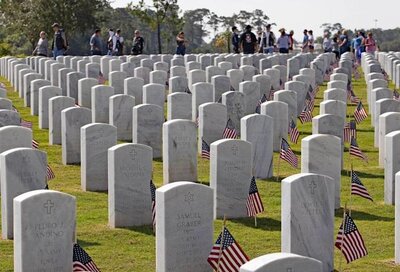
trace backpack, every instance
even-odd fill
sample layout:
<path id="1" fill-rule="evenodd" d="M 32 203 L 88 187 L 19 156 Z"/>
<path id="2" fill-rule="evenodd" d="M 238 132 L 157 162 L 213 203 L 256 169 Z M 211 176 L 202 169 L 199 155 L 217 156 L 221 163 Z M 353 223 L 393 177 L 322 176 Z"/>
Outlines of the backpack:
<path id="1" fill-rule="evenodd" d="M 113 36 L 109 37 L 109 39 L 107 41 L 107 48 L 108 50 L 112 50 L 113 48 L 113 39 L 115 35 L 115 33 Z"/>
<path id="2" fill-rule="evenodd" d="M 64 45 L 64 48 L 66 51 L 69 45 L 69 43 L 65 33 L 65 30 L 64 29 L 60 29 L 61 37 L 62 42 L 63 40 L 63 45 L 64 43 L 63 35 L 65 37 L 65 41 L 66 47 Z"/>

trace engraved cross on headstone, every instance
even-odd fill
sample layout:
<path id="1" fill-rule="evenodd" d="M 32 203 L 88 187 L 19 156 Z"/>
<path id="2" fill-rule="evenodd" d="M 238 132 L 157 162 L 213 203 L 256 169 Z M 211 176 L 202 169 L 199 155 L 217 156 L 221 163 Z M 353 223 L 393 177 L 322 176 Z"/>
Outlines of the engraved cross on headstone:
<path id="1" fill-rule="evenodd" d="M 47 202 L 43 204 L 43 206 L 46 210 L 47 208 L 47 214 L 51 214 L 52 212 L 52 208 L 54 207 L 54 203 L 52 202 L 50 201 L 52 200 L 47 200 Z"/>
<path id="2" fill-rule="evenodd" d="M 311 181 L 309 185 L 310 190 L 311 194 L 314 194 L 315 192 L 315 190 L 317 186 L 314 181 Z"/>
<path id="3" fill-rule="evenodd" d="M 233 153 L 233 155 L 235 155 L 236 156 L 238 152 L 238 148 L 235 144 L 234 147 L 233 145 L 231 149 Z"/>

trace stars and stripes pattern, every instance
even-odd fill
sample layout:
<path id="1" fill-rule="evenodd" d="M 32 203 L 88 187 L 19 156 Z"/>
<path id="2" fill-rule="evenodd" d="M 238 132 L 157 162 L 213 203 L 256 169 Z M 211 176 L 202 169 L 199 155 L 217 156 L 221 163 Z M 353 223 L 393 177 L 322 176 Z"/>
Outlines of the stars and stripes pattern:
<path id="1" fill-rule="evenodd" d="M 101 84 L 105 84 L 106 80 L 102 72 L 100 71 L 99 70 L 98 83 Z"/>
<path id="2" fill-rule="evenodd" d="M 395 89 L 394 88 L 393 95 L 393 99 L 397 101 L 400 101 L 400 93 Z"/>
<path id="3" fill-rule="evenodd" d="M 152 180 L 150 180 L 150 186 L 151 198 L 152 204 L 151 202 L 152 219 L 153 230 L 155 231 L 156 221 L 156 188 Z"/>
<path id="4" fill-rule="evenodd" d="M 55 178 L 55 174 L 51 167 L 49 166 L 51 165 L 47 165 L 46 170 L 46 177 L 48 181 L 53 179 Z"/>
<path id="5" fill-rule="evenodd" d="M 236 139 L 238 136 L 232 120 L 230 119 L 228 119 L 227 124 L 223 132 L 222 138 L 229 139 Z"/>
<path id="6" fill-rule="evenodd" d="M 356 96 L 352 88 L 353 87 L 349 88 L 348 87 L 347 94 L 347 98 L 350 102 L 350 103 L 359 105 L 357 104 L 362 100 Z"/>
<path id="7" fill-rule="evenodd" d="M 356 173 L 352 169 L 351 174 L 351 194 L 353 195 L 357 195 L 367 199 L 371 201 L 373 201 L 372 197 L 371 197 L 366 188 L 361 181 Z"/>
<path id="8" fill-rule="evenodd" d="M 20 125 L 23 127 L 27 128 L 32 129 L 33 125 L 32 126 L 32 122 L 22 119 L 20 119 Z"/>
<path id="9" fill-rule="evenodd" d="M 368 115 L 364 107 L 363 106 L 362 102 L 360 101 L 357 106 L 353 114 L 355 119 L 357 123 L 360 123 L 368 117 Z"/>
<path id="10" fill-rule="evenodd" d="M 297 144 L 299 137 L 300 133 L 297 128 L 296 125 L 292 119 L 289 125 L 289 131 L 288 129 L 290 141 Z"/>
<path id="11" fill-rule="evenodd" d="M 211 266 L 215 271 L 224 272 L 239 272 L 240 266 L 249 261 L 249 257 L 247 256 L 231 234 L 225 226 L 222 232 L 221 232 L 212 248 L 207 260 Z"/>
<path id="12" fill-rule="evenodd" d="M 205 159 L 210 159 L 210 147 L 204 139 L 202 139 L 202 144 L 201 157 Z"/>
<path id="13" fill-rule="evenodd" d="M 365 256 L 368 254 L 364 241 L 353 220 L 350 216 L 346 213 L 343 221 L 341 225 L 335 242 L 335 246 L 342 252 L 346 259 L 347 263 L 349 263 Z"/>
<path id="14" fill-rule="evenodd" d="M 301 123 L 303 124 L 307 122 L 312 122 L 312 120 L 313 116 L 311 111 L 309 107 L 306 105 L 303 110 L 300 114 L 300 116 L 298 117 Z"/>
<path id="15" fill-rule="evenodd" d="M 349 120 L 351 121 L 347 123 L 344 128 L 343 138 L 344 142 L 350 142 L 351 140 L 351 138 L 355 138 L 356 140 L 357 136 L 356 124 L 355 120 Z"/>
<path id="16" fill-rule="evenodd" d="M 264 207 L 260 196 L 258 190 L 256 183 L 256 181 L 254 175 L 251 179 L 249 193 L 246 204 L 247 213 L 249 217 L 253 217 L 260 213 L 264 212 Z"/>
<path id="17" fill-rule="evenodd" d="M 256 113 L 260 114 L 261 110 L 261 104 L 267 101 L 267 97 L 265 93 L 258 102 L 255 112 Z"/>
<path id="18" fill-rule="evenodd" d="M 39 148 L 39 142 L 35 141 L 37 140 L 32 139 L 32 148 L 37 149 Z"/>
<path id="19" fill-rule="evenodd" d="M 363 153 L 359 147 L 355 138 L 351 138 L 350 145 L 349 154 L 362 159 L 366 161 L 368 161 L 368 159 L 364 153 Z"/>
<path id="20" fill-rule="evenodd" d="M 297 168 L 298 166 L 298 159 L 290 147 L 289 143 L 284 139 L 282 137 L 281 142 L 280 159 L 282 159 L 290 164 L 292 167 Z"/>
<path id="21" fill-rule="evenodd" d="M 73 251 L 73 272 L 87 271 L 94 272 L 98 272 L 100 271 L 97 267 L 93 260 L 91 258 L 86 252 L 86 251 L 77 244 L 74 244 Z"/>
<path id="22" fill-rule="evenodd" d="M 313 111 L 315 106 L 315 97 L 311 94 L 309 93 L 311 92 L 307 92 L 305 102 L 306 108 L 310 109 L 310 111 Z"/>

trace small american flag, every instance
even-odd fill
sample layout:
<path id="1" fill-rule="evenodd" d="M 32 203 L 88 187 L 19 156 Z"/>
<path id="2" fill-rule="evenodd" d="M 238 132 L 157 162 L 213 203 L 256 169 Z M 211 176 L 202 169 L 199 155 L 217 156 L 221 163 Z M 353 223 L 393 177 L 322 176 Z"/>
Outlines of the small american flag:
<path id="1" fill-rule="evenodd" d="M 251 179 L 249 193 L 246 204 L 247 213 L 249 217 L 253 217 L 260 213 L 262 213 L 264 210 L 263 204 L 257 188 L 255 177 L 253 176 Z"/>
<path id="2" fill-rule="evenodd" d="M 21 119 L 20 121 L 20 125 L 23 127 L 32 129 L 32 122 L 24 120 L 25 119 Z"/>
<path id="3" fill-rule="evenodd" d="M 238 135 L 237 134 L 236 130 L 233 123 L 231 119 L 228 119 L 227 124 L 223 132 L 222 138 L 227 139 L 236 139 Z"/>
<path id="4" fill-rule="evenodd" d="M 393 99 L 399 101 L 400 101 L 400 93 L 395 89 L 394 88 L 393 95 Z"/>
<path id="5" fill-rule="evenodd" d="M 297 145 L 298 139 L 300 134 L 296 126 L 296 125 L 292 119 L 289 125 L 289 134 L 291 142 L 296 143 Z"/>
<path id="6" fill-rule="evenodd" d="M 342 252 L 346 259 L 347 263 L 349 263 L 355 260 L 363 257 L 367 255 L 368 253 L 364 243 L 363 239 L 351 217 L 346 213 L 343 221 L 341 225 L 336 239 L 335 246 Z"/>
<path id="7" fill-rule="evenodd" d="M 357 195 L 367 199 L 373 201 L 372 197 L 371 197 L 366 188 L 362 183 L 361 181 L 355 172 L 352 169 L 351 174 L 351 194 L 353 195 Z"/>
<path id="8" fill-rule="evenodd" d="M 197 117 L 195 121 L 196 127 L 199 127 L 199 117 Z"/>
<path id="9" fill-rule="evenodd" d="M 302 124 L 308 122 L 312 122 L 312 120 L 313 116 L 311 111 L 307 105 L 306 105 L 303 110 L 300 114 L 299 119 Z"/>
<path id="10" fill-rule="evenodd" d="M 356 123 L 355 120 L 349 120 L 351 121 L 347 123 L 344 128 L 343 138 L 344 142 L 350 142 L 352 137 L 356 139 L 357 137 Z"/>
<path id="11" fill-rule="evenodd" d="M 350 99 L 350 102 L 354 104 L 358 104 L 361 100 L 356 96 L 353 90 L 354 89 L 349 89 L 347 92 L 347 97 L 349 101 Z"/>
<path id="12" fill-rule="evenodd" d="M 261 110 L 261 104 L 267 101 L 267 97 L 265 93 L 258 102 L 255 112 L 256 113 L 260 114 Z"/>
<path id="13" fill-rule="evenodd" d="M 281 142 L 281 147 L 280 154 L 280 158 L 289 163 L 292 167 L 297 168 L 298 166 L 298 159 L 290 147 L 289 143 L 284 139 L 282 137 Z"/>
<path id="14" fill-rule="evenodd" d="M 368 115 L 363 106 L 362 102 L 360 101 L 357 106 L 354 112 L 354 117 L 357 123 L 360 123 L 368 117 Z"/>
<path id="15" fill-rule="evenodd" d="M 221 232 L 212 248 L 207 260 L 211 266 L 215 271 L 224 272 L 239 272 L 240 266 L 249 261 L 249 257 L 247 256 L 231 234 L 225 226 L 222 232 Z"/>
<path id="16" fill-rule="evenodd" d="M 55 174 L 51 168 L 50 165 L 47 165 L 46 170 L 46 177 L 48 181 L 55 178 Z"/>
<path id="17" fill-rule="evenodd" d="M 32 148 L 37 149 L 39 148 L 39 143 L 35 140 L 33 138 L 32 143 Z"/>
<path id="18" fill-rule="evenodd" d="M 210 147 L 207 143 L 207 142 L 202 139 L 202 144 L 201 157 L 205 159 L 210 159 Z"/>
<path id="19" fill-rule="evenodd" d="M 364 153 L 361 150 L 358 146 L 357 143 L 356 139 L 353 137 L 352 139 L 351 137 L 350 148 L 349 152 L 351 156 L 352 155 L 362 159 L 366 161 L 368 161 L 368 159 Z"/>
<path id="20" fill-rule="evenodd" d="M 152 180 L 150 180 L 150 188 L 152 204 L 151 203 L 152 217 L 153 230 L 155 231 L 156 221 L 156 188 Z"/>
<path id="21" fill-rule="evenodd" d="M 314 109 L 315 103 L 315 97 L 311 94 L 308 92 L 307 91 L 305 103 L 307 108 L 310 109 L 311 113 Z"/>
<path id="22" fill-rule="evenodd" d="M 86 252 L 86 251 L 77 244 L 74 244 L 73 251 L 73 272 L 87 271 L 94 272 L 98 272 L 100 271 L 97 267 L 93 260 L 91 258 Z"/>
<path id="23" fill-rule="evenodd" d="M 99 70 L 98 83 L 101 84 L 105 84 L 106 80 L 104 77 L 103 73 L 100 71 Z"/>

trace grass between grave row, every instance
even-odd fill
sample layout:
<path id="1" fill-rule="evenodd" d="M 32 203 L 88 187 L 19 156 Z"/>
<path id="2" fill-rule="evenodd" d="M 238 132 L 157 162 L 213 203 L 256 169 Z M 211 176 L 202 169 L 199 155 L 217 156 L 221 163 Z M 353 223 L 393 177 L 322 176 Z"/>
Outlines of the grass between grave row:
<path id="1" fill-rule="evenodd" d="M 80 188 L 80 166 L 66 166 L 61 163 L 61 146 L 48 146 L 48 130 L 38 129 L 38 118 L 30 115 L 30 109 L 23 107 L 23 100 L 14 92 L 5 78 L 0 78 L 0 82 L 6 83 L 8 95 L 24 119 L 33 122 L 33 131 L 34 139 L 40 143 L 40 149 L 46 151 L 48 155 L 48 160 L 56 175 L 55 179 L 49 182 L 50 189 L 57 190 L 77 196 L 77 232 L 78 242 L 91 256 L 102 271 L 155 271 L 155 240 L 151 226 L 132 228 L 109 229 L 108 224 L 107 193 L 83 192 Z M 373 147 L 373 131 L 369 118 L 358 126 L 358 144 L 369 158 L 369 164 L 354 158 L 350 159 L 347 151 L 344 155 L 345 169 L 349 170 L 351 161 L 365 186 L 374 199 L 373 203 L 359 197 L 353 197 L 352 206 L 352 216 L 364 239 L 370 255 L 347 265 L 339 250 L 335 249 L 335 269 L 339 269 L 341 261 L 342 271 L 400 271 L 400 267 L 394 267 L 394 207 L 383 204 L 383 170 L 378 167 L 378 150 Z M 261 255 L 280 251 L 281 239 L 281 185 L 275 178 L 266 180 L 256 180 L 266 211 L 257 218 L 258 227 L 254 227 L 254 218 L 248 218 L 237 220 L 228 220 L 227 225 L 234 237 L 251 259 Z M 0 271 L 13 271 L 13 241 L 5 240 L 0 240 Z M 198 178 L 201 183 L 209 185 L 209 161 L 199 158 L 198 169 Z M 350 181 L 347 171 L 343 171 L 341 200 L 342 208 L 346 202 L 349 206 Z M 162 161 L 153 161 L 154 176 L 153 180 L 158 188 L 162 184 Z M 355 93 L 366 102 L 366 85 L 363 78 L 353 82 Z M 294 169 L 284 162 L 280 162 L 280 177 L 283 178 L 300 172 L 300 168 Z M 303 125 L 299 124 L 302 139 L 311 134 L 311 122 Z M 337 210 L 335 218 L 335 236 L 341 222 L 343 210 Z M 216 238 L 222 228 L 222 221 L 217 219 L 214 223 L 214 235 Z M 326 82 L 317 94 L 317 106 L 321 102 L 326 86 Z M 274 153 L 274 175 L 277 175 L 277 166 L 279 154 Z M 301 141 L 295 145 L 291 145 L 294 151 L 300 155 Z M 348 105 L 348 115 L 353 113 L 355 106 Z M 318 115 L 319 107 L 315 106 L 314 116 Z"/>

